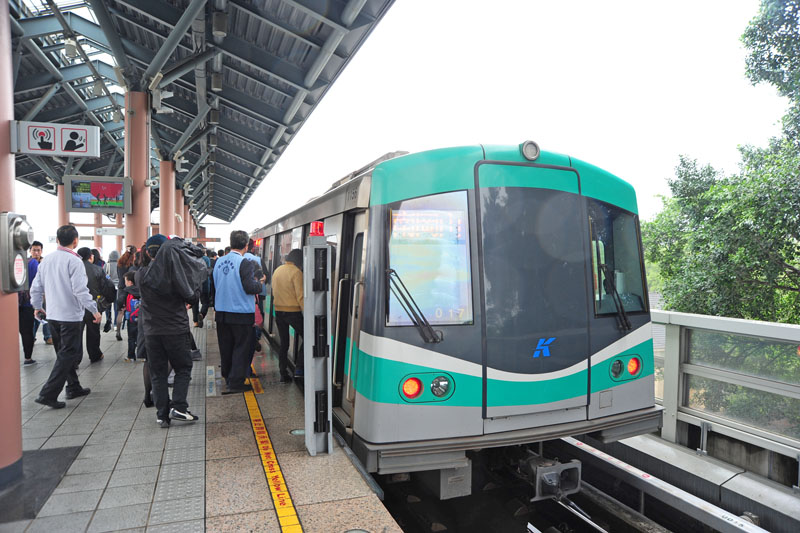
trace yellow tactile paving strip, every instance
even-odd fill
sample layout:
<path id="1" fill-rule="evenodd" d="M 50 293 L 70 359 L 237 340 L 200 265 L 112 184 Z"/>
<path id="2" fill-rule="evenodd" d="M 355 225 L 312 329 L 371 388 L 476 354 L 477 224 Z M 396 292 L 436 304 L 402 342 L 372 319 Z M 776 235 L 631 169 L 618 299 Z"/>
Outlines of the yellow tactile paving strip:
<path id="1" fill-rule="evenodd" d="M 264 390 L 260 381 L 257 375 L 255 375 L 255 370 L 254 365 L 251 364 L 251 369 L 254 376 L 245 380 L 245 383 L 251 385 L 255 394 L 263 394 Z"/>
<path id="2" fill-rule="evenodd" d="M 244 394 L 252 427 L 257 441 L 260 456 L 282 533 L 302 533 L 303 529 L 282 472 L 259 407 L 253 391 L 249 391 Z M 255 379 L 250 382 L 259 382 L 259 380 Z"/>

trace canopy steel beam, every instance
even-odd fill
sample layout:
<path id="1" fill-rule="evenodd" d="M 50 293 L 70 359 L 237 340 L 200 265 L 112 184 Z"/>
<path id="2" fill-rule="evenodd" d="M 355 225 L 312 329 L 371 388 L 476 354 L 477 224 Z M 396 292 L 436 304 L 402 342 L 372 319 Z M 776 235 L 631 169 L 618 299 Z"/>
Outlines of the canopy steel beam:
<path id="1" fill-rule="evenodd" d="M 162 69 L 168 59 L 180 42 L 196 17 L 205 6 L 207 0 L 192 0 L 190 4 L 183 13 L 170 34 L 159 50 L 146 70 L 142 78 L 142 85 L 147 86 L 152 78 Z"/>
<path id="2" fill-rule="evenodd" d="M 183 152 L 185 147 L 187 151 L 194 143 L 188 145 L 188 139 L 206 117 L 211 107 L 206 104 L 195 116 L 174 145 L 172 149 L 169 153 L 169 159 L 173 159 L 179 152 Z M 202 131 L 207 132 L 208 130 L 208 126 Z"/>
<path id="3" fill-rule="evenodd" d="M 158 86 L 160 88 L 164 88 L 171 83 L 192 71 L 198 66 L 216 57 L 221 51 L 212 47 L 203 52 L 187 58 L 186 59 L 171 67 L 168 71 L 163 74 L 163 77 Z"/>
<path id="4" fill-rule="evenodd" d="M 26 121 L 32 121 L 41 110 L 58 91 L 61 87 L 61 82 L 55 82 L 40 98 L 28 112 L 23 116 L 21 120 Z"/>
<path id="5" fill-rule="evenodd" d="M 133 74 L 131 65 L 128 60 L 123 44 L 115 25 L 105 4 L 104 0 L 88 0 L 89 3 L 110 46 L 117 65 L 121 68 L 124 83 L 132 90 L 139 90 L 140 88 L 135 86 L 130 83 Z"/>

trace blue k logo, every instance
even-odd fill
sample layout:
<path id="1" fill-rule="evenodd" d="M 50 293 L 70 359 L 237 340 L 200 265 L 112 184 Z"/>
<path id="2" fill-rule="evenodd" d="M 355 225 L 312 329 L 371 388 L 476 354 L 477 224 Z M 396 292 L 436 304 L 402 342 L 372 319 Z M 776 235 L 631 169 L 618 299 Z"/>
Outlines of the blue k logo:
<path id="1" fill-rule="evenodd" d="M 551 355 L 549 349 L 549 345 L 554 342 L 556 338 L 542 338 L 538 340 L 537 346 L 532 357 L 537 359 L 540 355 L 544 357 L 548 357 Z"/>

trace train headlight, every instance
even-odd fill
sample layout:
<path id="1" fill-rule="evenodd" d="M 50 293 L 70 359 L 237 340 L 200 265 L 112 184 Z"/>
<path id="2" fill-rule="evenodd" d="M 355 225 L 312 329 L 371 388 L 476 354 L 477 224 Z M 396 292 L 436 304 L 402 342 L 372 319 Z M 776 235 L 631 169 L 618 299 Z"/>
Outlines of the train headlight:
<path id="1" fill-rule="evenodd" d="M 537 143 L 530 141 L 526 141 L 520 145 L 520 150 L 524 158 L 530 161 L 535 161 L 539 157 L 540 153 L 540 149 Z"/>
<path id="2" fill-rule="evenodd" d="M 619 378 L 623 371 L 623 364 L 621 360 L 616 360 L 612 363 L 611 368 L 611 372 L 613 377 L 615 378 Z"/>
<path id="3" fill-rule="evenodd" d="M 451 385 L 449 377 L 444 376 L 437 376 L 431 383 L 431 392 L 437 397 L 442 397 L 448 394 Z"/>
<path id="4" fill-rule="evenodd" d="M 417 377 L 413 377 L 408 379 L 403 383 L 402 390 L 404 395 L 409 399 L 413 399 L 419 396 L 422 392 L 422 383 Z"/>

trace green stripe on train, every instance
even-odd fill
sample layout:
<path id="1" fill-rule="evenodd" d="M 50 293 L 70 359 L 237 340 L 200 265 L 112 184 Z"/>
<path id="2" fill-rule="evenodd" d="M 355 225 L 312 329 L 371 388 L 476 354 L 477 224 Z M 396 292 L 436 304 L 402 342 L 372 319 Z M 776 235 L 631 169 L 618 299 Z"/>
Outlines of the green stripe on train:
<path id="1" fill-rule="evenodd" d="M 381 205 L 407 199 L 457 190 L 473 190 L 475 165 L 482 160 L 526 163 L 516 146 L 469 146 L 434 150 L 403 156 L 379 164 L 372 173 L 370 205 Z M 604 170 L 583 161 L 551 152 L 542 152 L 536 164 L 570 167 L 578 171 L 581 181 L 581 194 L 618 206 L 638 214 L 635 191 L 630 184 Z M 509 165 L 500 167 L 508 173 L 508 181 L 499 176 L 487 186 L 530 186 L 563 189 L 540 184 L 531 184 L 527 177 L 523 183 L 515 175 L 519 176 L 519 167 Z M 539 168 L 537 172 L 546 171 L 551 176 L 557 171 Z"/>
<path id="2" fill-rule="evenodd" d="M 394 361 L 373 356 L 357 348 L 359 355 L 358 363 L 353 377 L 356 383 L 356 390 L 363 396 L 373 401 L 394 404 L 404 404 L 397 391 L 402 379 L 410 374 L 444 371 L 452 375 L 455 383 L 455 391 L 448 400 L 431 404 L 475 407 L 482 405 L 482 378 L 458 373 L 445 368 L 438 369 Z M 518 382 L 490 379 L 487 385 L 489 393 L 489 407 L 521 405 L 533 405 L 565 400 L 587 394 L 587 370 L 582 370 L 574 374 L 549 380 L 532 382 Z M 629 381 L 613 381 L 609 372 L 615 356 L 592 367 L 592 392 L 609 389 Z M 620 353 L 619 357 L 635 354 L 642 358 L 643 367 L 639 378 L 653 374 L 652 339 Z M 349 350 L 350 344 L 348 339 L 345 361 L 345 374 L 349 367 Z"/>

